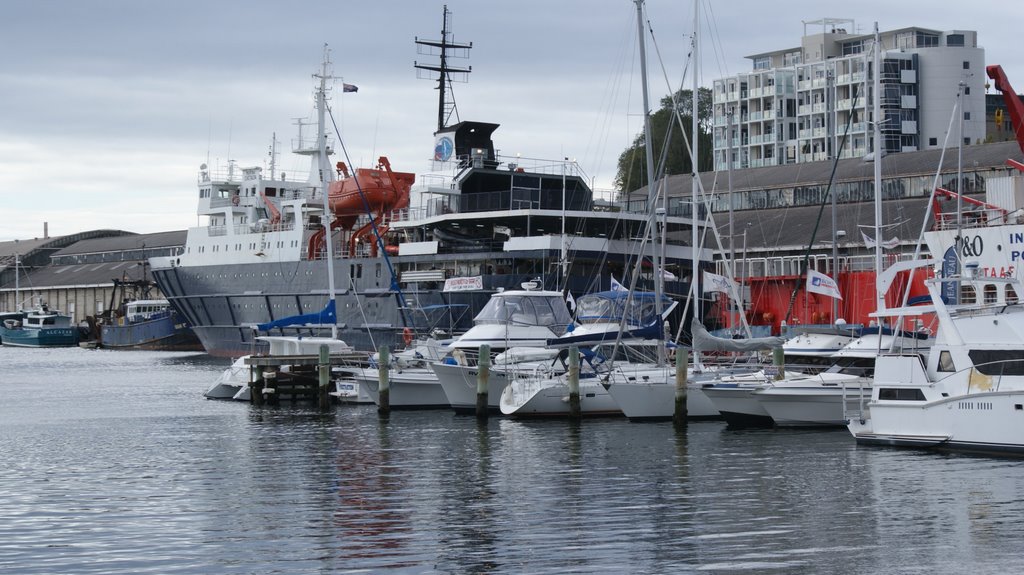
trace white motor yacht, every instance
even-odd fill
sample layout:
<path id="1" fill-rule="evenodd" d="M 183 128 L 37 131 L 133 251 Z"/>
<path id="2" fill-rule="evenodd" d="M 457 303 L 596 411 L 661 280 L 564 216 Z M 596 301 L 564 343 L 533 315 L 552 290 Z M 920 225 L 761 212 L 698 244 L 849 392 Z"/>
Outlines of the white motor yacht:
<path id="1" fill-rule="evenodd" d="M 953 275 L 926 280 L 938 321 L 935 342 L 927 358 L 905 354 L 879 356 L 868 402 L 848 412 L 848 428 L 859 443 L 933 448 L 986 453 L 1024 453 L 1024 308 L 1019 301 L 1024 289 L 1018 279 L 1007 277 L 978 277 L 969 266 L 963 276 Z M 944 302 L 951 292 L 956 303 Z M 932 265 L 935 259 L 918 264 Z"/>

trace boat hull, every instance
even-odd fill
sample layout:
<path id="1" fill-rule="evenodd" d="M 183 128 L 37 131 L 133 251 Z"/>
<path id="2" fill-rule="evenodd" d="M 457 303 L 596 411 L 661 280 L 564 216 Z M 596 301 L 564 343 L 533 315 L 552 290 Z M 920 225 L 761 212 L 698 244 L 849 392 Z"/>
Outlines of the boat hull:
<path id="1" fill-rule="evenodd" d="M 704 387 L 703 391 L 705 395 L 712 403 L 726 422 L 728 426 L 736 428 L 763 427 L 772 427 L 775 422 L 753 394 L 757 390 L 761 388 L 763 384 L 724 384 L 720 383 Z"/>
<path id="2" fill-rule="evenodd" d="M 327 294 L 323 287 L 328 284 L 323 262 L 302 260 L 273 264 L 231 264 L 209 266 L 154 268 L 153 275 L 165 296 L 187 320 L 207 353 L 217 357 L 232 357 L 264 351 L 253 338 L 255 325 L 323 309 L 327 302 Z M 418 325 L 418 316 L 403 311 L 385 280 L 362 269 L 388 269 L 384 258 L 360 258 L 358 264 L 335 266 L 335 285 L 352 287 L 336 296 L 338 337 L 356 349 L 372 352 L 382 346 L 397 348 L 403 346 L 402 331 L 406 325 L 417 331 L 429 331 L 430 324 Z M 472 317 L 489 301 L 490 292 L 444 293 L 439 288 L 404 293 L 423 307 L 465 305 L 467 311 L 443 325 L 455 331 L 467 331 L 471 326 Z M 273 329 L 273 335 L 331 337 L 331 326 L 293 326 Z M 396 268 L 402 265 L 401 258 L 392 258 Z"/>
<path id="3" fill-rule="evenodd" d="M 445 409 L 451 407 L 441 385 L 432 371 L 428 368 L 414 368 L 401 371 L 392 370 L 389 374 L 389 408 L 394 409 Z M 350 371 L 348 377 L 357 383 L 375 403 L 380 404 L 380 375 L 378 370 L 373 368 L 357 368 Z"/>
<path id="4" fill-rule="evenodd" d="M 625 416 L 632 420 L 665 420 L 675 418 L 675 406 L 676 386 L 673 381 L 657 383 L 614 383 L 609 386 L 608 391 Z M 719 411 L 705 394 L 700 384 L 696 382 L 687 383 L 686 396 L 687 419 L 705 420 L 722 419 Z"/>
<path id="5" fill-rule="evenodd" d="M 72 327 L 44 328 L 40 329 L 28 328 L 21 328 L 9 329 L 5 327 L 0 327 L 0 341 L 4 346 L 19 347 L 31 347 L 35 348 L 46 347 L 70 347 L 77 346 L 79 339 L 78 328 Z"/>
<path id="6" fill-rule="evenodd" d="M 843 390 L 842 388 L 779 388 L 767 387 L 752 394 L 778 427 L 845 427 L 847 423 L 847 413 L 857 409 L 864 402 L 870 400 L 870 386 L 863 390 L 855 388 Z"/>
<path id="7" fill-rule="evenodd" d="M 1024 455 L 1024 411 L 1020 407 L 1024 402 L 1024 391 L 978 393 L 930 402 L 870 402 L 865 419 L 852 419 L 847 426 L 859 444 L 933 449 L 984 454 L 1005 454 Z"/>
<path id="8" fill-rule="evenodd" d="M 172 315 L 146 321 L 122 325 L 102 325 L 101 330 L 101 346 L 105 348 L 122 349 L 134 349 L 168 351 L 204 351 L 203 346 L 192 330 L 187 325 Z"/>
<path id="9" fill-rule="evenodd" d="M 474 366 L 453 365 L 442 363 L 434 363 L 430 366 L 442 388 L 446 398 L 452 408 L 458 413 L 475 413 L 477 402 L 477 389 L 478 367 Z M 487 404 L 490 411 L 500 412 L 500 396 L 510 380 L 508 375 L 505 371 L 493 369 L 489 373 L 487 389 Z"/>
<path id="10" fill-rule="evenodd" d="M 501 412 L 506 415 L 518 417 L 562 417 L 570 415 L 569 390 L 564 378 L 557 379 L 528 379 L 517 380 L 508 385 L 501 394 L 500 405 Z M 581 380 L 579 385 L 580 413 L 587 416 L 623 416 L 622 410 L 612 397 L 596 378 Z"/>

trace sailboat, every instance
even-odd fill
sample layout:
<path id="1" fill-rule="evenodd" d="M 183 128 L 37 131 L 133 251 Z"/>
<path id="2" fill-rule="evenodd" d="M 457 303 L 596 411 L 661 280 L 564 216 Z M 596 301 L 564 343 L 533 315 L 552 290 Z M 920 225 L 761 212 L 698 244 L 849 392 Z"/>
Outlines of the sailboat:
<path id="1" fill-rule="evenodd" d="M 609 362 L 610 367 L 602 376 L 604 384 L 625 415 L 631 419 L 664 419 L 673 417 L 675 409 L 676 383 L 676 368 L 665 361 L 664 340 L 655 348 L 657 353 L 641 361 Z M 698 98 L 699 90 L 697 68 L 694 64 L 692 75 L 693 85 L 691 103 L 692 132 L 695 136 L 690 143 L 693 170 L 692 179 L 691 253 L 692 257 L 691 301 L 699 301 L 699 259 L 698 222 L 700 189 L 697 174 L 698 140 Z M 748 371 L 748 366 L 702 366 L 696 346 L 692 365 L 687 366 L 687 417 L 697 419 L 719 417 L 718 411 L 702 392 L 702 383 L 736 369 Z M 778 344 L 781 340 L 775 337 L 762 341 L 746 340 L 740 345 L 723 348 L 732 351 L 761 348 Z M 647 90 L 644 31 L 641 25 L 639 29 L 641 66 L 645 111 L 647 110 Z M 653 151 L 648 145 L 649 204 L 654 206 L 659 195 L 653 176 Z M 699 4 L 695 4 L 692 57 L 695 64 L 698 60 Z M 704 329 L 699 320 L 699 306 L 695 306 L 693 330 Z M 645 128 L 647 141 L 652 142 L 649 126 L 649 116 L 645 113 Z M 653 210 L 650 230 L 656 230 L 654 219 L 660 210 Z M 642 2 L 637 1 L 638 17 L 642 21 Z M 662 284 L 662 275 L 658 274 L 658 286 Z M 659 268 L 655 253 L 655 269 Z"/>

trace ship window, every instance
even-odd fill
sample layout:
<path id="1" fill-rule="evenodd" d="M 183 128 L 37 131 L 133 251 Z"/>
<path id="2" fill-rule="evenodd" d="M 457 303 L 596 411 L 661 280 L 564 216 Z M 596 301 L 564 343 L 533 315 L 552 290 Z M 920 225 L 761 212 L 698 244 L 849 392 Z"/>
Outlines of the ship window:
<path id="1" fill-rule="evenodd" d="M 976 293 L 973 286 L 965 285 L 961 285 L 961 296 L 960 301 L 964 304 L 971 304 L 976 303 Z"/>
<path id="2" fill-rule="evenodd" d="M 1015 376 L 1024 375 L 1024 350 L 1010 350 L 1006 349 L 988 350 L 973 349 L 969 351 L 969 356 L 976 370 L 984 375 L 1003 376 Z"/>
<path id="3" fill-rule="evenodd" d="M 879 400 L 915 401 L 925 401 L 926 399 L 921 389 L 915 388 L 879 388 Z"/>
<path id="4" fill-rule="evenodd" d="M 938 361 L 938 372 L 956 372 L 955 367 L 950 352 L 947 350 L 945 350 L 940 353 Z"/>
<path id="5" fill-rule="evenodd" d="M 1005 295 L 1005 303 L 1009 305 L 1013 305 L 1019 303 L 1019 299 L 1012 285 L 1007 285 Z"/>
<path id="6" fill-rule="evenodd" d="M 997 302 L 998 298 L 997 287 L 993 284 L 986 284 L 983 289 L 984 299 L 984 303 L 988 304 L 992 304 Z"/>

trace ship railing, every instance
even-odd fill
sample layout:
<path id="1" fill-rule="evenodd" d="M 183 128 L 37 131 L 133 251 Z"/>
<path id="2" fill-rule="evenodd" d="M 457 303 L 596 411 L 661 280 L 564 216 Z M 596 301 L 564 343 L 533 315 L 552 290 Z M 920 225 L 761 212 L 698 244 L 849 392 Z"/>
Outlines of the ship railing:
<path id="1" fill-rule="evenodd" d="M 961 210 L 959 218 L 956 212 L 944 212 L 935 214 L 935 227 L 939 230 L 951 230 L 960 227 L 966 227 L 970 228 L 987 226 L 991 223 L 999 224 L 1008 223 L 1006 218 L 1001 215 L 998 210 L 984 209 L 977 210 Z"/>
<path id="2" fill-rule="evenodd" d="M 219 208 L 233 206 L 232 197 L 221 198 L 210 198 L 210 208 Z"/>

